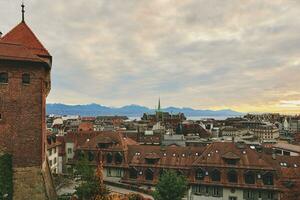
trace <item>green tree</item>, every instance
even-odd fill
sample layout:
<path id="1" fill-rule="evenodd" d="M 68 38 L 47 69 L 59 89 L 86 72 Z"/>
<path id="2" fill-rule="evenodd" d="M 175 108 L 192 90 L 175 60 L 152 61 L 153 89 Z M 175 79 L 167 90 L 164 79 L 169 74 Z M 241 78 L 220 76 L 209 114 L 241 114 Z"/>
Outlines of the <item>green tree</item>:
<path id="1" fill-rule="evenodd" d="M 101 199 L 107 199 L 108 196 L 110 192 L 106 187 L 105 185 L 101 185 L 99 179 L 95 174 L 95 168 L 89 164 L 88 160 L 84 158 L 81 158 L 76 164 L 74 169 L 74 173 L 76 177 L 76 179 L 79 184 L 75 189 L 76 190 L 75 194 L 77 195 L 80 200 L 93 200 L 97 198 L 101 197 Z"/>
<path id="2" fill-rule="evenodd" d="M 169 170 L 167 170 L 160 176 L 159 181 L 153 194 L 154 199 L 157 200 L 181 200 L 184 196 L 187 190 L 187 182 L 184 176 L 180 175 L 178 175 L 175 171 Z"/>
<path id="3" fill-rule="evenodd" d="M 0 200 L 3 199 L 8 200 L 12 200 L 13 192 L 13 175 L 12 160 L 12 156 L 8 154 L 4 154 L 4 155 L 0 153 Z"/>

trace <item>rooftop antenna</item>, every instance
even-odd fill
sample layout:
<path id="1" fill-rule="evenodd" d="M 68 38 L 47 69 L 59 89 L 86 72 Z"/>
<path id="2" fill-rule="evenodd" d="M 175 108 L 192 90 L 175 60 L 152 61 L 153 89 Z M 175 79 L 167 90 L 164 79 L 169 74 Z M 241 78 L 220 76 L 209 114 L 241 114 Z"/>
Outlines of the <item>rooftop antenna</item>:
<path id="1" fill-rule="evenodd" d="M 22 22 L 25 22 L 24 16 L 25 10 L 24 0 L 22 0 L 21 9 L 22 7 Z"/>

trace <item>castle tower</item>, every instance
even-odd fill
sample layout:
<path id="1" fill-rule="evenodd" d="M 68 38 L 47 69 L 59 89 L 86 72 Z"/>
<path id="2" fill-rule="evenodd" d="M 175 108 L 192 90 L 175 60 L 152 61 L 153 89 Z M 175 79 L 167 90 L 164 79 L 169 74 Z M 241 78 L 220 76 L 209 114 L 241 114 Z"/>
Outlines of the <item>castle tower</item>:
<path id="1" fill-rule="evenodd" d="M 46 131 L 45 118 L 45 114 L 46 98 L 50 90 L 50 73 L 52 62 L 52 57 L 35 35 L 26 23 L 24 17 L 24 6 L 22 3 L 22 21 L 9 32 L 0 39 L 0 145 L 6 152 L 11 154 L 13 158 L 14 178 L 14 188 L 15 192 L 14 199 L 18 199 L 18 190 L 27 185 L 34 184 L 35 181 L 39 184 L 42 179 L 47 180 L 47 174 L 43 177 L 37 177 L 38 180 L 26 180 L 28 178 L 36 177 L 34 173 L 40 174 L 41 170 L 45 171 L 47 167 L 45 156 L 45 135 Z M 32 198 L 43 199 L 43 194 L 39 194 L 40 196 L 33 194 Z M 32 191 L 27 191 L 30 195 Z M 19 184 L 21 188 L 17 188 Z M 18 177 L 20 175 L 25 177 Z"/>

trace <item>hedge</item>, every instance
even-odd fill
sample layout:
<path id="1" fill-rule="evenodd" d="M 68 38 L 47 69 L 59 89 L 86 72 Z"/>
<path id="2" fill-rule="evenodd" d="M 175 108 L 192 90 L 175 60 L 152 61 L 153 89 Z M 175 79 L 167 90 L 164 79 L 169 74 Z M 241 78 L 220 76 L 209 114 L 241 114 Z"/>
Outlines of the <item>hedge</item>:
<path id="1" fill-rule="evenodd" d="M 0 200 L 12 200 L 13 198 L 13 177 L 12 160 L 12 156 L 8 154 L 3 154 L 5 155 L 0 155 Z"/>

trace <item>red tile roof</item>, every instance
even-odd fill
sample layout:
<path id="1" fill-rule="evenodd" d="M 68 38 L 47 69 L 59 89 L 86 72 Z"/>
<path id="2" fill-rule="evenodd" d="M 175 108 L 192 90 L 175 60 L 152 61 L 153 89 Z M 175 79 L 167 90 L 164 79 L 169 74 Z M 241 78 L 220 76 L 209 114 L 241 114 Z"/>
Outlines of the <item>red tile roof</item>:
<path id="1" fill-rule="evenodd" d="M 18 60 L 36 62 L 45 62 L 37 56 L 33 54 L 30 50 L 22 45 L 19 44 L 7 43 L 0 40 L 0 59 L 9 60 Z"/>
<path id="2" fill-rule="evenodd" d="M 1 41 L 4 42 L 20 44 L 28 48 L 32 53 L 36 55 L 50 57 L 50 54 L 35 35 L 25 22 L 21 22 L 9 32 L 1 38 Z"/>
<path id="3" fill-rule="evenodd" d="M 156 158 L 160 158 L 154 166 L 159 166 L 167 168 L 187 168 L 191 166 L 197 159 L 200 156 L 204 149 L 204 147 L 175 147 L 167 146 L 163 147 L 159 146 L 141 145 L 131 145 L 127 147 L 129 148 L 128 153 L 129 165 L 134 166 L 149 166 L 144 158 L 148 158 L 150 154 L 155 156 Z"/>
<path id="4" fill-rule="evenodd" d="M 264 160 L 263 157 L 264 153 L 260 153 L 255 150 L 251 149 L 247 146 L 239 147 L 236 143 L 228 142 L 214 142 L 206 147 L 205 151 L 203 153 L 194 164 L 194 165 L 217 166 L 221 167 L 228 166 L 228 165 L 224 159 L 223 158 L 225 154 L 227 158 L 233 157 L 233 159 L 239 158 L 239 160 L 236 165 L 236 167 L 243 168 L 248 168 L 250 167 L 260 169 L 273 169 L 272 165 Z"/>

